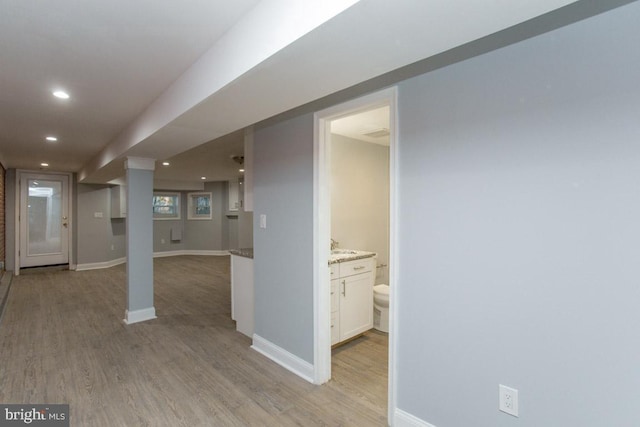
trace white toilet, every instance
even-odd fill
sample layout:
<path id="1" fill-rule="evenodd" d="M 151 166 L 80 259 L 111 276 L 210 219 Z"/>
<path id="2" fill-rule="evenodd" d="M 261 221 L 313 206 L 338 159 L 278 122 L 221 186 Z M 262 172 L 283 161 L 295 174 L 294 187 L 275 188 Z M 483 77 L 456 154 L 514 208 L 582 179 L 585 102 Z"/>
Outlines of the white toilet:
<path id="1" fill-rule="evenodd" d="M 374 286 L 374 328 L 377 330 L 388 333 L 389 331 L 389 286 L 385 284 L 382 284 Z"/>

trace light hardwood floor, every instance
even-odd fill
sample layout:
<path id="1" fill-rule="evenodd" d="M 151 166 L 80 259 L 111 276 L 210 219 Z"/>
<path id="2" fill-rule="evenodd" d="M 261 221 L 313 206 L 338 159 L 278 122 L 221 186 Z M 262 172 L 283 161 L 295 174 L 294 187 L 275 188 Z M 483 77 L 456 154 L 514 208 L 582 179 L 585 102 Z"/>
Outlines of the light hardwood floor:
<path id="1" fill-rule="evenodd" d="M 14 279 L 0 329 L 0 403 L 70 403 L 71 426 L 386 426 L 387 374 L 387 336 L 372 330 L 361 338 L 333 351 L 333 379 L 322 387 L 310 384 L 250 349 L 250 339 L 235 331 L 235 324 L 230 318 L 229 257 L 181 256 L 154 260 L 155 303 L 158 319 L 128 326 L 123 323 L 126 296 L 124 264 L 110 269 L 79 272 L 59 271 L 22 274 Z"/>

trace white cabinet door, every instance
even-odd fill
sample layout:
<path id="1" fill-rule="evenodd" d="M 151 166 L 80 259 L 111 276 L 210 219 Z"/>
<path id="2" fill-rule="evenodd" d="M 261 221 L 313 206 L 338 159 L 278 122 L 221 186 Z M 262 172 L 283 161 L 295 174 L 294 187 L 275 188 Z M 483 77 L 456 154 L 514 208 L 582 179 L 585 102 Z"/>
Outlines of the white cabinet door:
<path id="1" fill-rule="evenodd" d="M 339 321 L 340 329 L 340 341 L 347 339 L 373 328 L 373 276 L 371 271 L 363 274 L 358 274 L 340 279 L 339 287 L 340 297 Z"/>
<path id="2" fill-rule="evenodd" d="M 340 279 L 331 280 L 331 345 L 338 343 L 340 338 L 340 327 L 339 304 L 339 299 Z"/>

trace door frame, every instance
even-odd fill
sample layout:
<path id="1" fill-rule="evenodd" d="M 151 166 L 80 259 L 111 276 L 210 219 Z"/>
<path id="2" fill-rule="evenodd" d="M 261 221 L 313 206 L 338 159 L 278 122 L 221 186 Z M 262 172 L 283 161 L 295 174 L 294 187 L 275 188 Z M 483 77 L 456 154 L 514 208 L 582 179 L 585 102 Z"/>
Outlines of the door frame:
<path id="1" fill-rule="evenodd" d="M 331 228 L 330 165 L 329 125 L 331 121 L 346 116 L 384 106 L 390 106 L 390 154 L 389 175 L 390 183 L 389 206 L 390 210 L 389 235 L 389 285 L 393 287 L 393 291 L 390 295 L 389 329 L 388 402 L 388 419 L 391 423 L 396 405 L 396 386 L 397 372 L 395 364 L 397 351 L 396 344 L 397 329 L 396 314 L 398 286 L 397 225 L 397 163 L 398 132 L 397 87 L 393 87 L 334 106 L 314 113 L 314 172 L 313 195 L 313 296 L 314 336 L 314 383 L 323 384 L 331 378 L 331 338 L 330 323 L 331 307 L 329 282 L 330 278 L 328 266 Z"/>
<path id="2" fill-rule="evenodd" d="M 18 276 L 21 268 L 20 262 L 21 232 L 20 221 L 21 217 L 21 187 L 23 179 L 23 175 L 28 174 L 32 174 L 58 176 L 67 176 L 69 184 L 68 204 L 67 208 L 68 214 L 68 249 L 69 269 L 75 269 L 75 265 L 73 262 L 74 247 L 73 246 L 74 226 L 73 203 L 73 192 L 74 182 L 72 173 L 36 170 L 17 169 L 16 172 L 14 202 L 14 209 L 15 213 L 14 220 L 14 234 L 15 238 L 14 245 L 14 275 Z"/>

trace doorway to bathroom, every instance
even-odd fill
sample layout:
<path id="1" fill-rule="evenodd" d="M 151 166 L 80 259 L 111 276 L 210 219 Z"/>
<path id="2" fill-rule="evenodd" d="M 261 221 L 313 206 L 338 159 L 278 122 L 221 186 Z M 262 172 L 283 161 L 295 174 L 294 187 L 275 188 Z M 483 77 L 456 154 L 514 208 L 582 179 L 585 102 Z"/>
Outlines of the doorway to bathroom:
<path id="1" fill-rule="evenodd" d="M 372 285 L 388 284 L 395 291 L 394 248 L 393 240 L 395 223 L 394 176 L 396 129 L 396 89 L 392 88 L 315 113 L 314 182 L 314 378 L 316 383 L 323 383 L 331 379 L 342 382 L 351 382 L 355 393 L 370 392 L 374 389 L 382 390 L 382 402 L 389 412 L 394 408 L 394 364 L 393 295 L 389 296 L 388 327 L 384 318 L 386 314 L 374 309 Z M 336 257 L 351 256 L 364 265 L 357 267 L 365 283 L 366 273 L 370 272 L 371 281 L 359 304 L 360 312 L 369 317 L 371 327 L 376 314 L 376 329 L 369 329 L 362 335 L 357 335 L 353 341 L 336 338 L 335 326 L 345 329 L 341 323 L 348 315 L 336 314 L 336 299 L 340 308 L 344 292 L 351 288 L 334 279 L 341 269 L 335 266 Z M 366 376 L 379 376 L 377 380 Z M 375 257 L 365 258 L 375 252 Z M 341 345 L 332 347 L 337 341 Z"/>

